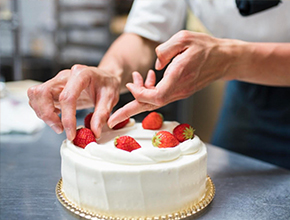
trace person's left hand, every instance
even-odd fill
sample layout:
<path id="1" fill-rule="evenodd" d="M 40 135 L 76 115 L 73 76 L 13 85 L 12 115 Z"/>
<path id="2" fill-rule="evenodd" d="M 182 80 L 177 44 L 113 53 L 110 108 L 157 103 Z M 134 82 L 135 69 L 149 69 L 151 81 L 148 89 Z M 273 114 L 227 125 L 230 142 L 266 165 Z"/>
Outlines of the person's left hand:
<path id="1" fill-rule="evenodd" d="M 156 80 L 155 74 L 153 70 L 149 71 L 144 83 L 142 76 L 137 72 L 133 72 L 133 82 L 126 85 L 128 89 L 136 99 L 118 110 L 108 119 L 108 125 L 112 127 L 119 122 L 129 117 L 141 112 L 154 110 L 174 101 L 186 98 L 193 94 L 197 91 L 205 87 L 212 82 L 220 78 L 229 79 L 232 77 L 227 75 L 227 71 L 230 65 L 230 61 L 231 57 L 228 49 L 230 45 L 227 40 L 218 39 L 205 34 L 191 32 L 189 31 L 180 31 L 167 41 L 156 48 L 157 59 L 155 66 L 156 70 L 161 70 L 168 64 L 161 81 L 155 86 Z"/>
<path id="2" fill-rule="evenodd" d="M 53 129 L 56 133 L 60 133 L 65 130 L 68 140 L 72 140 L 75 138 L 77 126 L 76 114 L 76 110 L 85 108 L 94 107 L 94 112 L 91 121 L 91 129 L 94 133 L 96 138 L 100 137 L 103 125 L 106 123 L 113 108 L 119 100 L 120 81 L 119 77 L 98 67 L 75 64 L 72 68 L 60 71 L 56 76 L 42 84 L 29 88 L 27 92 L 29 99 L 29 104 L 34 110 L 37 116 Z M 59 115 L 61 112 L 61 118 Z"/>

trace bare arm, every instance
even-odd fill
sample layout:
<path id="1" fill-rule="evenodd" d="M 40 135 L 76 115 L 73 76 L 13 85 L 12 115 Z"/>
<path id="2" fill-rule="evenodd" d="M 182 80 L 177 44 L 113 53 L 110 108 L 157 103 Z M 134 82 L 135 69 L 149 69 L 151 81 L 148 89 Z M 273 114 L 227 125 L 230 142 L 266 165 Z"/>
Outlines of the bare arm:
<path id="1" fill-rule="evenodd" d="M 229 39 L 220 39 L 204 34 L 187 31 L 180 31 L 167 41 L 156 48 L 157 59 L 154 67 L 158 70 L 162 69 L 169 63 L 162 79 L 156 86 L 152 82 L 154 72 L 149 72 L 145 83 L 140 75 L 136 72 L 133 76 L 134 83 L 127 84 L 127 87 L 136 99 L 129 103 L 111 116 L 108 122 L 109 126 L 113 126 L 124 118 L 144 111 L 157 109 L 171 102 L 188 97 L 197 91 L 204 88 L 212 82 L 219 79 L 230 80 L 236 80 L 273 86 L 290 86 L 290 43 L 252 43 Z"/>
<path id="2" fill-rule="evenodd" d="M 225 75 L 237 80 L 253 83 L 266 85 L 273 86 L 290 86 L 290 43 L 252 43 L 242 42 L 236 43 L 233 41 L 231 46 L 226 50 L 232 51 L 234 59 L 228 70 L 226 71 Z"/>
<path id="3" fill-rule="evenodd" d="M 139 71 L 144 77 L 148 70 L 148 69 L 152 67 L 156 58 L 155 49 L 158 43 L 149 40 L 132 33 L 124 33 L 114 42 L 106 53 L 98 67 L 106 72 L 110 72 L 114 74 L 120 79 L 121 83 L 121 90 L 126 89 L 125 84 L 132 81 L 132 71 Z"/>

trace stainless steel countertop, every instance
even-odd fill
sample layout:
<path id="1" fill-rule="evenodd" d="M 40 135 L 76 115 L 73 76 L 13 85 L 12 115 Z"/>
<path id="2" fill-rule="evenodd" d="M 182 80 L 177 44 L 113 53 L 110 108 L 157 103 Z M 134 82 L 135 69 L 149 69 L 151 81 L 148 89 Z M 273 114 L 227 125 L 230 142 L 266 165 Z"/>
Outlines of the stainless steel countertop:
<path id="1" fill-rule="evenodd" d="M 80 219 L 64 208 L 58 201 L 55 194 L 55 188 L 58 181 L 61 178 L 60 169 L 61 164 L 59 151 L 61 143 L 65 138 L 65 134 L 57 135 L 47 126 L 44 130 L 34 135 L 1 135 L 0 156 L 0 219 L 6 220 L 47 219 L 57 220 Z M 208 173 L 215 185 L 216 189 L 216 194 L 213 202 L 198 216 L 188 218 L 191 219 L 221 219 L 225 220 L 240 219 L 255 220 L 264 219 L 279 219 L 283 220 L 290 219 L 290 171 L 254 159 L 230 152 L 208 144 Z"/>

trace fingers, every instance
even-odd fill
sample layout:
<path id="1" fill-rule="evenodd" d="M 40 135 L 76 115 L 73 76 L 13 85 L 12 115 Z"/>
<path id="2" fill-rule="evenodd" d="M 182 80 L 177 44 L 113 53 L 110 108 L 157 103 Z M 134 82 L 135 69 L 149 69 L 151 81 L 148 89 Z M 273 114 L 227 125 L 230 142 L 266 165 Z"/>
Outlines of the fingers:
<path id="1" fill-rule="evenodd" d="M 165 105 L 175 99 L 175 94 L 174 93 L 176 86 L 176 81 L 178 80 L 176 76 L 178 74 L 164 74 L 164 75 L 160 82 L 155 86 L 156 78 L 155 74 L 153 70 L 150 70 L 148 73 L 145 84 L 145 86 L 138 84 L 133 83 L 129 83 L 126 85 L 128 89 L 132 94 L 137 101 L 141 103 L 146 103 L 151 105 L 160 107 Z"/>
<path id="2" fill-rule="evenodd" d="M 139 102 L 136 100 L 130 102 L 124 106 L 120 108 L 115 112 L 111 115 L 108 121 L 108 125 L 111 129 L 112 128 L 117 124 L 132 116 L 133 116 L 142 112 L 149 111 L 153 110 L 158 108 L 159 107 L 146 103 Z"/>
<path id="3" fill-rule="evenodd" d="M 132 73 L 133 79 L 133 83 L 127 83 L 126 86 L 128 89 L 136 99 L 137 100 L 140 102 L 151 103 L 151 101 L 153 105 L 154 101 L 153 98 L 156 97 L 156 93 L 155 88 L 156 78 L 155 73 L 153 70 L 149 70 L 146 79 L 145 84 L 143 84 L 143 79 L 140 73 L 136 72 L 134 72 Z"/>
<path id="4" fill-rule="evenodd" d="M 96 102 L 97 103 L 95 109 L 94 113 L 91 120 L 91 128 L 94 133 L 96 138 L 100 138 L 102 128 L 107 121 L 109 117 L 114 105 L 116 104 L 118 100 L 115 92 L 116 91 L 109 88 L 107 89 L 105 88 L 100 91 L 99 92 Z"/>
<path id="5" fill-rule="evenodd" d="M 62 133 L 64 128 L 63 128 L 60 117 L 59 118 L 60 110 L 56 110 L 55 112 L 51 114 L 51 120 L 46 122 L 54 131 L 58 134 Z"/>
<path id="6" fill-rule="evenodd" d="M 156 76 L 154 71 L 153 70 L 149 70 L 146 78 L 145 85 L 146 88 L 153 88 L 155 86 L 156 80 Z"/>
<path id="7" fill-rule="evenodd" d="M 68 95 L 68 92 L 61 94 L 60 103 L 62 114 L 61 118 L 62 124 L 66 133 L 67 139 L 69 140 L 73 140 L 76 134 L 76 98 L 75 98 L 72 96 Z"/>
<path id="8" fill-rule="evenodd" d="M 151 111 L 159 108 L 165 105 L 170 102 L 174 101 L 174 94 L 172 97 L 168 94 L 173 94 L 170 90 L 172 87 L 172 83 L 169 78 L 164 80 L 164 78 L 158 83 L 157 87 L 145 88 L 132 83 L 128 83 L 127 86 L 128 90 L 132 93 L 135 98 L 135 100 L 127 104 L 113 113 L 110 117 L 108 121 L 108 126 L 111 128 L 120 122 L 130 117 L 145 111 Z M 162 89 L 157 88 L 158 86 Z"/>
<path id="9" fill-rule="evenodd" d="M 132 83 L 129 83 L 126 85 L 128 89 L 132 94 L 135 98 L 137 100 L 140 102 L 143 102 L 151 104 L 155 104 L 156 103 L 155 99 L 156 100 L 158 93 L 158 91 L 154 88 L 148 89 L 144 87 L 141 87 Z"/>
<path id="10" fill-rule="evenodd" d="M 92 103 L 94 105 L 95 109 L 91 122 L 91 128 L 97 138 L 99 138 L 101 134 L 102 127 L 107 121 L 114 105 L 118 102 L 119 93 L 118 86 L 118 82 L 113 76 L 108 73 L 106 73 L 97 68 L 93 67 L 89 67 L 80 65 L 77 65 L 72 68 L 70 77 L 59 97 L 59 100 L 62 112 L 62 123 L 67 135 L 68 140 L 73 140 L 75 136 L 76 132 L 76 110 L 81 100 L 88 104 Z M 86 104 L 81 104 L 84 106 Z"/>
<path id="11" fill-rule="evenodd" d="M 143 80 L 143 78 L 141 74 L 139 72 L 135 71 L 132 73 L 133 83 L 133 84 L 141 87 L 144 86 L 147 88 L 151 88 L 155 86 L 156 80 L 156 76 L 154 71 L 150 69 L 147 74 L 146 80 L 144 85 Z"/>
<path id="12" fill-rule="evenodd" d="M 143 86 L 143 78 L 139 72 L 135 71 L 132 73 L 133 82 L 134 84 L 139 86 Z"/>
<path id="13" fill-rule="evenodd" d="M 50 88 L 48 81 L 48 83 L 32 87 L 28 89 L 27 94 L 29 98 L 29 103 L 35 112 L 37 116 L 41 119 L 49 126 L 58 134 L 60 134 L 63 130 L 63 128 L 60 117 L 58 115 L 61 111 L 55 107 L 52 95 L 49 89 L 47 88 Z"/>
<path id="14" fill-rule="evenodd" d="M 153 70 L 149 70 L 149 71 L 146 78 L 145 84 L 144 86 L 143 79 L 140 73 L 136 72 L 132 72 L 133 79 L 133 83 L 129 83 L 127 84 L 127 88 L 131 91 L 136 100 L 133 101 L 127 104 L 121 108 L 111 115 L 108 121 L 108 126 L 112 128 L 113 127 L 117 124 L 132 116 L 142 112 L 152 110 L 158 108 L 158 107 L 154 105 L 153 97 L 157 96 L 156 95 L 155 87 L 156 79 L 155 73 Z M 140 95 L 144 93 L 144 96 Z M 140 101 L 144 99 L 144 102 Z"/>
<path id="15" fill-rule="evenodd" d="M 188 37 L 188 31 L 181 31 L 176 34 L 172 36 L 169 40 L 159 45 L 155 50 L 157 57 L 155 65 L 155 67 L 158 71 L 159 70 L 163 69 L 171 60 L 173 58 L 180 53 L 185 49 L 186 49 L 186 40 Z"/>
<path id="16" fill-rule="evenodd" d="M 81 71 L 85 70 L 83 71 L 89 71 L 87 70 L 81 66 L 74 66 L 71 70 L 71 75 L 59 97 L 59 100 L 62 113 L 62 119 L 61 117 L 62 124 L 66 132 L 66 133 L 68 140 L 73 140 L 75 136 L 76 132 L 76 117 L 77 101 L 81 93 L 84 89 L 88 87 L 89 82 L 90 82 L 88 73 L 86 74 Z M 81 78 L 80 76 L 81 73 Z"/>
<path id="17" fill-rule="evenodd" d="M 37 87 L 32 88 L 28 90 L 28 95 L 30 99 L 30 105 L 35 111 L 39 118 L 45 121 L 55 132 L 60 133 L 65 130 L 68 140 L 73 140 L 76 133 L 76 109 L 80 109 L 95 106 L 95 112 L 92 119 L 93 122 L 91 127 L 97 138 L 100 137 L 101 130 L 103 126 L 107 121 L 114 105 L 118 102 L 119 94 L 119 89 L 115 89 L 119 87 L 119 81 L 114 76 L 109 73 L 104 72 L 95 67 L 89 67 L 82 65 L 74 65 L 71 69 L 59 72 L 56 77 Z M 143 85 L 142 79 L 137 76 L 136 83 L 140 83 Z M 61 108 L 61 118 L 57 115 L 60 113 Z"/>

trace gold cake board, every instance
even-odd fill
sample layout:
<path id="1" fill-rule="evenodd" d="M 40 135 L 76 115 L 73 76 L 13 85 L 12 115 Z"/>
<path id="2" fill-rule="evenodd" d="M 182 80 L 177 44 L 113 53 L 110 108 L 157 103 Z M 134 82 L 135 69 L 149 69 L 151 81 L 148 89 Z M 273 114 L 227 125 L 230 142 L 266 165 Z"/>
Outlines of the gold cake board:
<path id="1" fill-rule="evenodd" d="M 197 203 L 188 208 L 175 213 L 171 213 L 171 214 L 153 217 L 147 217 L 146 216 L 146 220 L 177 220 L 185 218 L 191 216 L 196 215 L 204 209 L 210 204 L 214 197 L 215 193 L 215 187 L 210 177 L 208 175 L 206 183 L 206 192 L 204 197 Z M 145 218 L 121 218 L 114 216 L 103 215 L 99 213 L 94 213 L 90 211 L 85 210 L 79 207 L 75 204 L 67 199 L 62 189 L 62 179 L 60 179 L 56 186 L 56 195 L 60 203 L 67 209 L 72 213 L 76 215 L 85 219 L 96 220 L 130 220 L 145 219 Z"/>

